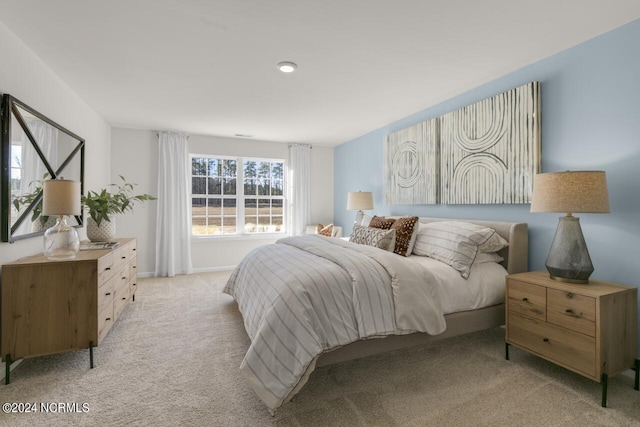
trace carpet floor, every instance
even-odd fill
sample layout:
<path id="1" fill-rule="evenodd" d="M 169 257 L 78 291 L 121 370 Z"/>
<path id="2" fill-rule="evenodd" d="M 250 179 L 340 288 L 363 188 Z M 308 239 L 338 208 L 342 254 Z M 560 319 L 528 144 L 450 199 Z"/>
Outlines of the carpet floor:
<path id="1" fill-rule="evenodd" d="M 249 344 L 235 301 L 221 292 L 229 272 L 139 280 L 136 302 L 130 302 L 103 342 L 95 351 L 95 368 L 90 370 L 88 350 L 79 351 L 25 360 L 13 370 L 11 385 L 0 384 L 0 402 L 59 403 L 77 405 L 76 413 L 0 413 L 0 425 L 29 426 L 51 425 L 260 426 L 621 426 L 640 425 L 640 392 L 633 390 L 632 377 L 620 375 L 609 381 L 608 408 L 600 407 L 600 385 L 515 348 L 511 348 L 511 361 L 504 360 L 504 330 L 499 328 L 317 369 L 294 401 L 285 405 L 272 417 L 237 370 Z"/>

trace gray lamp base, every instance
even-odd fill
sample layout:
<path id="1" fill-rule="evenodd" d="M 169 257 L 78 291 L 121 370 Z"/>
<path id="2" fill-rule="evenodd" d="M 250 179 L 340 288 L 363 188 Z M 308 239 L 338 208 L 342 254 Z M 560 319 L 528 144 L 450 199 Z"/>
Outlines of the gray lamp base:
<path id="1" fill-rule="evenodd" d="M 549 272 L 552 279 L 565 282 L 583 284 L 588 283 L 588 279 L 594 270 L 579 222 L 579 218 L 571 216 L 566 216 L 560 218 L 546 261 L 546 267 Z"/>

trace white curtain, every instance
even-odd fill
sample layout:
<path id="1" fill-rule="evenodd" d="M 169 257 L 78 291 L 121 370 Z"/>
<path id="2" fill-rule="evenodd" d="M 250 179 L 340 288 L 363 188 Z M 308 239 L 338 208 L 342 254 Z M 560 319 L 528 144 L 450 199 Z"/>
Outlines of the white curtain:
<path id="1" fill-rule="evenodd" d="M 156 260 L 155 275 L 172 277 L 177 274 L 188 274 L 192 272 L 191 251 L 190 239 L 191 235 L 191 204 L 190 189 L 191 179 L 188 148 L 188 135 L 179 133 L 160 132 L 158 136 L 159 144 L 157 221 L 156 234 Z"/>
<path id="2" fill-rule="evenodd" d="M 311 146 L 306 144 L 293 144 L 289 146 L 289 184 L 290 188 L 289 195 L 289 230 L 292 235 L 299 235 L 304 234 L 306 226 L 309 222 L 310 218 L 310 154 Z"/>

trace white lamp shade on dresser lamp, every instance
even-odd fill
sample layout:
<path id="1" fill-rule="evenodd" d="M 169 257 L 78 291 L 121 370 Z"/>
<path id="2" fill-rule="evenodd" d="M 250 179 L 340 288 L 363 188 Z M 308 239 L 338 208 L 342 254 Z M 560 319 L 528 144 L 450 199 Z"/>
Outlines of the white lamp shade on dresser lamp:
<path id="1" fill-rule="evenodd" d="M 80 182 L 76 181 L 60 179 L 54 180 L 46 180 L 43 184 L 43 203 L 42 216 L 58 216 L 56 224 L 45 232 L 44 237 L 44 255 L 53 260 L 66 260 L 75 258 L 78 252 L 80 243 L 78 234 L 75 228 L 71 227 L 67 224 L 66 215 L 81 215 L 81 189 Z"/>
<path id="2" fill-rule="evenodd" d="M 556 280 L 573 283 L 588 283 L 589 277 L 594 270 L 578 218 L 573 216 L 573 213 L 610 213 L 605 171 L 568 171 L 563 172 L 539 174 L 535 175 L 531 205 L 531 212 L 553 212 L 566 213 L 566 216 L 560 218 L 545 264 L 551 278 Z"/>
<path id="3" fill-rule="evenodd" d="M 357 210 L 358 212 L 356 216 L 355 223 L 360 224 L 362 220 L 363 214 L 363 210 L 373 210 L 373 198 L 371 192 L 365 192 L 359 191 L 357 192 L 349 192 L 347 202 L 347 210 Z"/>

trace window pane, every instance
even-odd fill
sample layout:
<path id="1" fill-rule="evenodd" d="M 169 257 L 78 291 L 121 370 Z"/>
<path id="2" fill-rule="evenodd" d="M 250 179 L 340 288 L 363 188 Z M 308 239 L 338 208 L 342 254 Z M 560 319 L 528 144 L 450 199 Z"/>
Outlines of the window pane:
<path id="1" fill-rule="evenodd" d="M 282 196 L 283 194 L 283 181 L 281 180 L 272 180 L 271 185 L 271 195 L 275 195 Z"/>
<path id="2" fill-rule="evenodd" d="M 264 180 L 260 180 L 260 183 L 258 187 L 258 195 L 270 195 L 270 188 L 269 190 L 270 184 L 270 180 L 266 179 L 262 179 Z"/>
<path id="3" fill-rule="evenodd" d="M 203 218 L 193 218 L 192 221 L 192 234 L 197 235 L 203 235 L 207 234 L 206 223 L 206 218 L 202 217 Z"/>
<path id="4" fill-rule="evenodd" d="M 204 158 L 201 158 L 195 157 L 193 158 L 192 159 L 192 175 L 206 176 L 206 162 Z"/>
<path id="5" fill-rule="evenodd" d="M 223 209 L 222 214 L 225 216 L 236 216 L 237 212 L 236 207 L 237 203 L 236 199 L 223 199 Z"/>
<path id="6" fill-rule="evenodd" d="M 270 174 L 270 163 L 268 162 L 258 162 L 258 169 L 257 173 L 258 177 L 263 178 L 269 178 Z"/>
<path id="7" fill-rule="evenodd" d="M 278 163 L 271 163 L 271 177 L 274 179 L 283 179 L 284 169 L 284 164 L 280 162 L 276 162 Z"/>
<path id="8" fill-rule="evenodd" d="M 213 195 L 221 195 L 222 193 L 222 179 L 220 178 L 208 178 L 208 194 Z"/>
<path id="9" fill-rule="evenodd" d="M 281 216 L 272 216 L 272 221 L 270 222 L 274 225 L 275 225 L 279 226 L 278 231 L 280 231 L 283 224 L 283 217 Z"/>
<path id="10" fill-rule="evenodd" d="M 222 233 L 225 234 L 235 234 L 237 229 L 236 224 L 236 217 L 229 217 L 225 216 L 224 218 L 223 216 L 223 222 Z"/>
<path id="11" fill-rule="evenodd" d="M 224 178 L 224 195 L 236 195 L 236 181 L 238 181 L 234 178 Z"/>
<path id="12" fill-rule="evenodd" d="M 208 175 L 213 177 L 220 176 L 221 174 L 221 169 L 222 167 L 221 160 L 219 159 L 208 158 Z"/>
<path id="13" fill-rule="evenodd" d="M 222 214 L 222 199 L 218 198 L 208 198 L 207 201 L 208 201 L 208 205 L 207 216 L 212 217 L 221 216 Z"/>
<path id="14" fill-rule="evenodd" d="M 281 199 L 276 199 L 272 200 L 272 212 L 271 210 L 272 215 L 283 215 L 283 200 Z"/>
<path id="15" fill-rule="evenodd" d="M 244 164 L 244 177 L 247 178 L 254 178 L 256 177 L 257 169 L 257 163 L 254 161 L 245 161 Z"/>
<path id="16" fill-rule="evenodd" d="M 228 177 L 236 177 L 237 173 L 236 169 L 237 161 L 235 160 L 223 160 L 223 176 Z"/>
<path id="17" fill-rule="evenodd" d="M 192 194 L 197 195 L 203 194 L 207 194 L 206 189 L 206 178 L 194 177 L 192 179 Z"/>
<path id="18" fill-rule="evenodd" d="M 253 179 L 245 179 L 244 182 L 244 194 L 248 196 L 255 195 L 257 195 L 257 180 Z"/>
<path id="19" fill-rule="evenodd" d="M 192 198 L 192 215 L 193 217 L 200 216 L 205 216 L 206 214 L 206 199 L 204 198 Z"/>
<path id="20" fill-rule="evenodd" d="M 222 217 L 218 216 L 213 216 L 215 217 L 210 216 L 209 218 L 208 216 L 208 221 L 207 234 L 222 234 Z"/>

